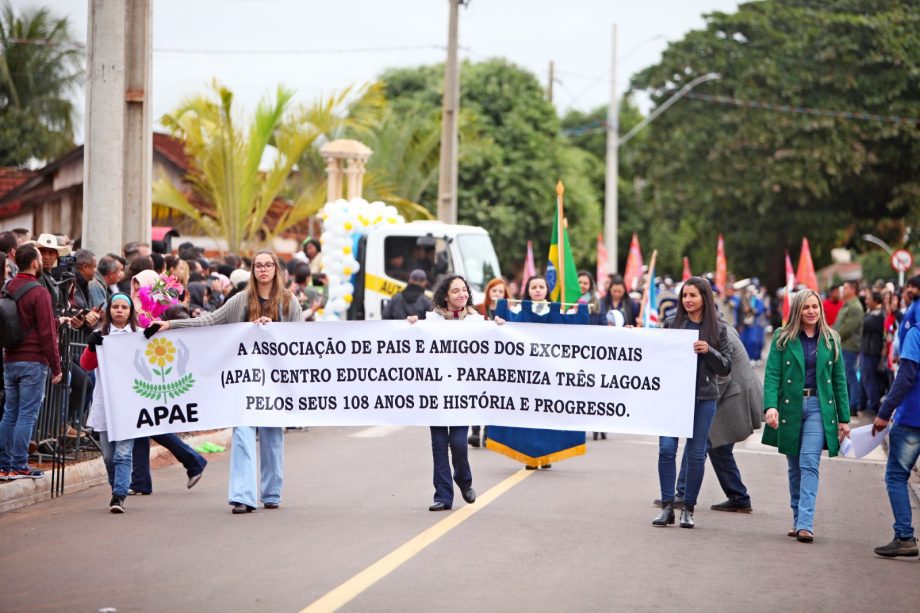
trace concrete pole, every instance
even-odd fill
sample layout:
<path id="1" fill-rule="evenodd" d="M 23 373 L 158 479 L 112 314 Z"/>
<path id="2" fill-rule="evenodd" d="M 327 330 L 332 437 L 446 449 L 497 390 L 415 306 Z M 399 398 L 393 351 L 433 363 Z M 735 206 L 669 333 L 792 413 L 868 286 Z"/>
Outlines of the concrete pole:
<path id="1" fill-rule="evenodd" d="M 447 58 L 445 69 L 440 156 L 437 220 L 450 224 L 457 224 L 458 152 L 459 77 L 458 72 L 458 13 L 461 0 L 449 0 L 450 6 Z"/>
<path id="2" fill-rule="evenodd" d="M 120 253 L 125 242 L 135 241 L 151 242 L 151 178 L 152 166 L 151 95 L 151 0 L 89 0 L 89 12 L 84 167 L 83 223 L 82 228 L 83 245 L 99 255 L 111 252 Z"/>
<path id="3" fill-rule="evenodd" d="M 619 142 L 618 131 L 618 106 L 616 85 L 617 67 L 617 25 L 613 23 L 612 34 L 612 53 L 610 83 L 610 97 L 607 122 L 605 201 L 604 228 L 604 238 L 608 256 L 608 272 L 612 274 L 618 271 L 618 155 Z"/>
<path id="4" fill-rule="evenodd" d="M 548 74 L 547 97 L 549 102 L 553 104 L 554 84 L 555 79 L 554 74 L 555 73 L 554 66 L 554 61 L 550 60 L 549 65 Z"/>

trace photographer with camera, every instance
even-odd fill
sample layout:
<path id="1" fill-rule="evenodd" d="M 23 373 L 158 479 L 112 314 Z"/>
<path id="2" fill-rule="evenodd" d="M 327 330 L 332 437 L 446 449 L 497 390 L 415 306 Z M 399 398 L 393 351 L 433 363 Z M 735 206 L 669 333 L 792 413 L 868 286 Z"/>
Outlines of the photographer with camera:
<path id="1" fill-rule="evenodd" d="M 74 280 L 75 259 L 71 254 L 71 247 L 64 244 L 56 235 L 45 233 L 29 243 L 37 247 L 41 256 L 42 264 L 42 269 L 38 277 L 38 282 L 47 289 L 51 296 L 54 315 L 60 325 L 69 324 L 75 329 L 80 329 L 87 323 L 85 315 L 81 310 L 72 311 L 70 307 L 70 297 Z"/>

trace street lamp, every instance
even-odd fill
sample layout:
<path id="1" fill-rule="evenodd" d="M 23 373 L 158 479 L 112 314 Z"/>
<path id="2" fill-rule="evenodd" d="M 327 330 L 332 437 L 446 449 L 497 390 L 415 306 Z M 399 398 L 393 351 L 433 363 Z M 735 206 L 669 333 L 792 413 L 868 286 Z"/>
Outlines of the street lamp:
<path id="1" fill-rule="evenodd" d="M 618 246 L 617 242 L 618 230 L 618 150 L 640 131 L 693 89 L 700 84 L 721 78 L 720 73 L 708 73 L 694 79 L 685 85 L 643 120 L 622 137 L 618 136 L 619 124 L 615 85 L 616 45 L 616 25 L 614 25 L 613 35 L 614 61 L 614 68 L 611 80 L 611 106 L 608 114 L 604 226 L 604 237 L 608 252 L 608 272 L 617 272 Z"/>
<path id="2" fill-rule="evenodd" d="M 641 122 L 635 126 L 618 141 L 618 146 L 621 147 L 640 131 L 668 109 L 678 100 L 686 95 L 697 86 L 708 81 L 717 80 L 721 78 L 720 73 L 707 73 L 689 82 L 679 90 Z"/>
<path id="3" fill-rule="evenodd" d="M 889 255 L 889 256 L 893 254 L 893 249 L 886 243 L 881 239 L 873 235 L 869 234 L 865 234 L 861 236 L 863 240 L 870 242 L 884 249 Z"/>
<path id="4" fill-rule="evenodd" d="M 888 244 L 881 239 L 871 234 L 864 234 L 861 239 L 874 244 L 880 247 L 887 252 L 889 256 L 893 255 L 894 251 Z M 904 287 L 905 274 L 903 270 L 897 270 L 899 279 L 899 286 Z M 905 239 L 910 233 L 910 227 L 908 227 L 905 234 Z"/>

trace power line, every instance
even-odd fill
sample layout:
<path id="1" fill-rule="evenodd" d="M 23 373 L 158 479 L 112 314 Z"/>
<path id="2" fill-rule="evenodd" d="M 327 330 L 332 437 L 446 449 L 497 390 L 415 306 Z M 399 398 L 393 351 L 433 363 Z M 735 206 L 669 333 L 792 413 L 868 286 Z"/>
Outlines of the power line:
<path id="1" fill-rule="evenodd" d="M 704 101 L 731 105 L 748 108 L 754 108 L 781 112 L 803 114 L 848 119 L 889 122 L 893 123 L 916 124 L 920 119 L 867 113 L 862 111 L 839 111 L 799 106 L 775 104 L 766 102 L 743 100 L 736 98 L 695 93 L 688 93 L 687 97 Z"/>
<path id="2" fill-rule="evenodd" d="M 442 44 L 422 44 L 414 45 L 344 48 L 314 49 L 243 49 L 209 48 L 155 48 L 154 53 L 191 55 L 195 54 L 206 55 L 301 55 L 367 53 L 417 51 L 434 49 L 439 50 L 445 50 L 446 46 Z M 75 41 L 69 41 L 64 43 L 51 41 L 44 39 L 9 39 L 8 42 L 14 44 L 40 46 L 52 48 L 57 47 L 85 49 L 86 44 Z"/>
<path id="3" fill-rule="evenodd" d="M 687 93 L 686 97 L 704 101 L 732 105 L 747 108 L 753 108 L 772 111 L 830 117 L 841 119 L 873 121 L 881 121 L 893 123 L 914 124 L 920 123 L 920 119 L 914 118 L 873 114 L 860 111 L 839 111 L 791 105 L 786 105 L 757 101 L 744 100 L 723 96 L 718 96 L 696 93 Z M 582 125 L 562 130 L 562 134 L 568 136 L 578 136 L 589 133 L 606 132 L 608 125 L 606 121 L 597 120 Z"/>
<path id="4" fill-rule="evenodd" d="M 190 48 L 155 48 L 153 52 L 167 54 L 191 54 L 214 55 L 302 55 L 368 53 L 415 51 L 432 49 L 445 50 L 446 46 L 435 44 L 392 46 L 353 48 L 311 49 L 216 49 Z"/>

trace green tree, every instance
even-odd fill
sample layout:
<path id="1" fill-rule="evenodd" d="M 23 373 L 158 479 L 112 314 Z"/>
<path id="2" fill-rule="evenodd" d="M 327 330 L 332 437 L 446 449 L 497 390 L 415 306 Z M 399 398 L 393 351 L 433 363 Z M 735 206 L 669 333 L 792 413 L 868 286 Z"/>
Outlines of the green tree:
<path id="1" fill-rule="evenodd" d="M 366 139 L 378 129 L 385 106 L 380 85 L 373 85 L 358 89 L 348 88 L 304 106 L 292 105 L 293 92 L 280 85 L 274 97 L 263 99 L 252 117 L 240 122 L 231 91 L 215 82 L 210 93 L 185 100 L 175 111 L 164 116 L 161 121 L 173 136 L 183 141 L 193 167 L 185 179 L 190 189 L 184 189 L 161 177 L 153 186 L 153 204 L 171 208 L 191 219 L 209 236 L 225 240 L 232 252 L 251 251 L 318 212 L 327 201 L 325 167 L 319 152 L 319 144 L 350 134 Z M 393 195 L 385 178 L 376 181 L 376 193 L 396 206 L 409 219 L 428 217 L 427 211 L 415 202 Z M 268 214 L 279 199 L 287 204 L 280 215 Z"/>
<path id="2" fill-rule="evenodd" d="M 648 219 L 641 204 L 641 177 L 636 171 L 638 155 L 647 136 L 647 132 L 641 131 L 623 146 L 619 150 L 618 187 L 618 242 L 620 246 L 618 256 L 619 264 L 618 271 L 624 269 L 631 237 L 634 232 L 642 234 L 648 225 Z M 586 174 L 602 201 L 606 191 L 607 116 L 608 107 L 602 106 L 588 112 L 571 110 L 561 120 L 562 132 L 572 145 L 588 154 L 585 164 Z M 633 104 L 631 96 L 622 96 L 619 108 L 619 131 L 622 136 L 643 119 L 640 110 Z"/>
<path id="3" fill-rule="evenodd" d="M 742 4 L 735 14 L 715 13 L 706 16 L 706 28 L 691 32 L 664 52 L 661 62 L 633 76 L 633 87 L 648 91 L 659 105 L 690 80 L 710 72 L 720 72 L 722 79 L 705 84 L 694 92 L 746 101 L 914 118 L 906 122 L 874 121 L 727 105 L 690 97 L 677 103 L 650 126 L 640 155 L 641 173 L 648 186 L 642 204 L 648 215 L 647 234 L 655 237 L 660 259 L 670 268 L 678 268 L 680 255 L 689 254 L 692 261 L 714 262 L 717 234 L 724 233 L 731 268 L 741 276 L 766 274 L 771 286 L 782 285 L 783 249 L 795 253 L 803 234 L 809 237 L 817 267 L 829 261 L 830 248 L 843 244 L 862 249 L 858 236 L 869 231 L 897 243 L 907 222 L 920 218 L 920 77 L 920 15 L 916 2 L 833 0 L 816 3 L 805 0 L 772 0 Z"/>
<path id="4" fill-rule="evenodd" d="M 600 227 L 600 197 L 589 178 L 590 157 L 561 138 L 559 121 L 554 108 L 545 98 L 541 85 L 534 75 L 504 60 L 495 59 L 479 63 L 464 62 L 460 70 L 461 112 L 461 136 L 459 166 L 458 218 L 460 222 L 482 226 L 490 232 L 506 274 L 519 269 L 524 258 L 527 240 L 534 240 L 536 258 L 542 262 L 547 254 L 555 204 L 555 182 L 561 178 L 566 186 L 566 207 L 570 236 L 576 261 L 583 266 L 593 262 L 596 234 Z M 442 106 L 443 66 L 436 65 L 386 71 L 381 77 L 393 111 L 404 122 L 415 121 L 421 107 L 434 114 Z M 437 198 L 437 183 L 433 179 L 422 193 L 421 201 L 433 211 Z"/>
<path id="5" fill-rule="evenodd" d="M 73 124 L 74 108 L 70 97 L 83 78 L 83 52 L 70 36 L 68 19 L 56 18 L 45 8 L 27 9 L 17 16 L 8 0 L 0 10 L 0 165 L 18 166 L 27 163 L 30 158 L 47 159 L 60 155 L 73 146 Z"/>

